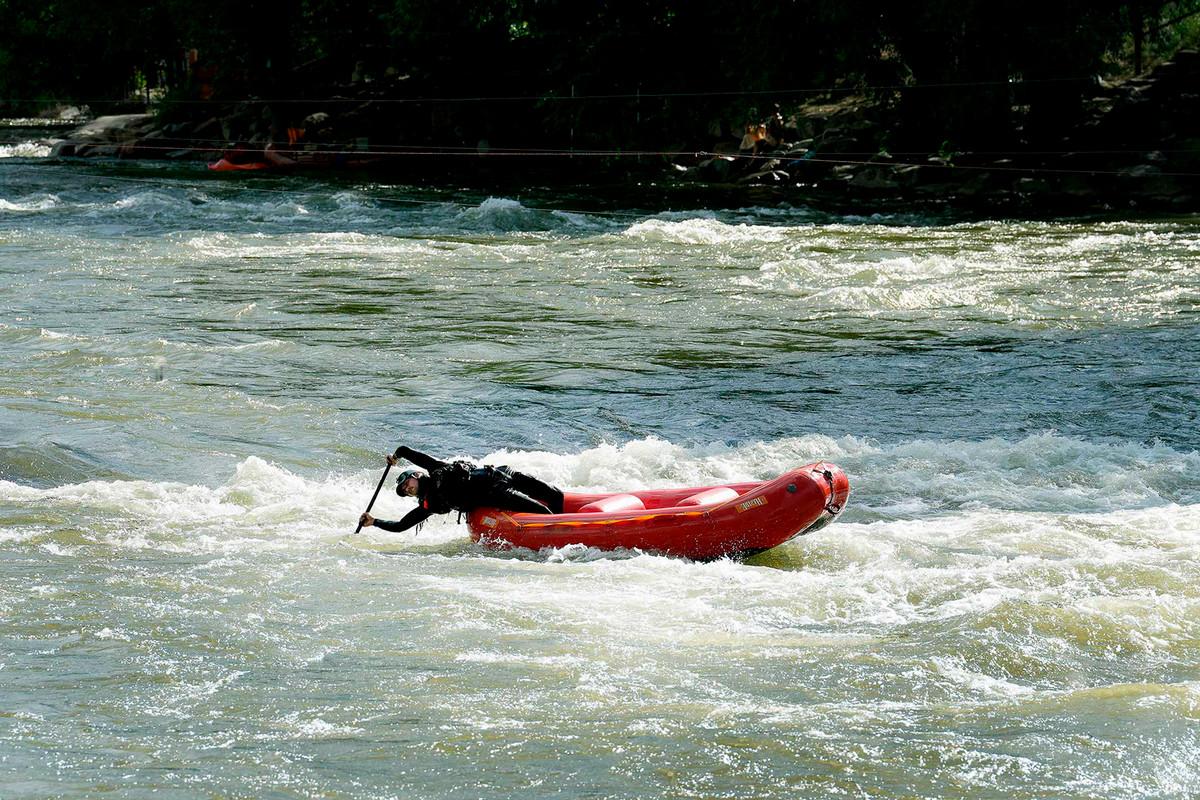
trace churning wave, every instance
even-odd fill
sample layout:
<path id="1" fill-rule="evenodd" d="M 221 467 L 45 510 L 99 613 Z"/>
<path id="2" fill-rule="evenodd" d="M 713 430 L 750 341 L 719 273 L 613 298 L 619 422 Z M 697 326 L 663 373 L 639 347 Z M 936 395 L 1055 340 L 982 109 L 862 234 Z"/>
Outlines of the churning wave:
<path id="1" fill-rule="evenodd" d="M 27 141 L 19 143 L 6 145 L 0 145 L 0 159 L 7 158 L 44 158 L 49 156 L 51 151 L 51 146 L 31 141 Z"/>
<path id="2" fill-rule="evenodd" d="M 57 196 L 50 194 L 43 194 L 39 195 L 30 195 L 11 200 L 0 198 L 0 213 L 8 212 L 28 214 L 47 211 L 61 206 L 61 201 Z"/>
<path id="3" fill-rule="evenodd" d="M 943 530 L 949 538 L 962 529 L 993 526 L 998 530 L 1059 523 L 1055 519 L 1071 517 L 1082 527 L 1104 516 L 1163 527 L 1194 524 L 1200 504 L 1200 454 L 1154 445 L 1095 443 L 1049 433 L 1018 440 L 950 441 L 920 440 L 883 445 L 851 437 L 808 436 L 733 446 L 683 447 L 654 437 L 567 454 L 533 451 L 498 451 L 477 459 L 486 463 L 505 463 L 575 491 L 596 491 L 726 483 L 769 478 L 793 466 L 819 460 L 835 461 L 848 472 L 853 493 L 842 523 L 900 525 L 919 522 L 929 531 Z M 230 538 L 318 541 L 341 536 L 351 528 L 376 479 L 376 471 L 309 477 L 253 456 L 240 462 L 227 482 L 216 487 L 147 480 L 96 480 L 40 488 L 18 481 L 0 481 L 0 504 L 51 508 L 64 513 L 101 516 L 113 526 L 174 541 L 180 536 L 217 545 Z M 464 530 L 448 518 L 427 525 L 435 540 L 462 538 Z M 389 495 L 380 499 L 379 514 L 400 516 L 408 509 L 404 501 Z"/>

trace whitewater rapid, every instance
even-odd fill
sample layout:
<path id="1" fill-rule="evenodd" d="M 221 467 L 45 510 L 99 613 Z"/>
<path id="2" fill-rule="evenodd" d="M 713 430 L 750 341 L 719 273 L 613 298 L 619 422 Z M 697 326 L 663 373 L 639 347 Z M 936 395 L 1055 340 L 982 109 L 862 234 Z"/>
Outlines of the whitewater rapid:
<path id="1" fill-rule="evenodd" d="M 173 164 L 73 164 L 12 152 L 0 164 L 0 790 L 9 797 L 580 797 L 1186 797 L 1200 793 L 1200 445 L 1196 437 L 1200 227 L 1194 218 L 1025 221 L 823 214 L 806 208 L 589 211 L 585 197 L 480 195 L 360 182 L 214 175 Z M 610 491 L 768 479 L 795 465 L 830 459 L 850 475 L 851 502 L 836 524 L 748 560 L 702 564 L 635 551 L 494 551 L 473 543 L 451 515 L 402 534 L 353 527 L 396 445 L 528 471 L 568 490 Z M 411 506 L 386 487 L 374 511 L 396 519 Z"/>

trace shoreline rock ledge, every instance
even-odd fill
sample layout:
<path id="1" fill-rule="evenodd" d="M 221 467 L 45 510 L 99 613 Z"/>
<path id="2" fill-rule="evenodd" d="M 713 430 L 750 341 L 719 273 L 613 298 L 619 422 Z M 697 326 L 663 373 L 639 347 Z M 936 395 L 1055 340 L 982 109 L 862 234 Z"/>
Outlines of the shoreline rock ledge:
<path id="1" fill-rule="evenodd" d="M 98 117 L 71 131 L 66 138 L 54 141 L 51 151 L 51 157 L 119 157 L 125 155 L 130 148 L 153 132 L 158 125 L 156 117 L 151 114 L 123 114 Z"/>

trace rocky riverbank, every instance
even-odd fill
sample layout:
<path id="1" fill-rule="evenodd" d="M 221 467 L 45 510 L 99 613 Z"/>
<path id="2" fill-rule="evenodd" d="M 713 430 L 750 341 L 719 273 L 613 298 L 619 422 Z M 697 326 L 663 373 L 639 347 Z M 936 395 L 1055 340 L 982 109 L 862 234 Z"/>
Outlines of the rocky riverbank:
<path id="1" fill-rule="evenodd" d="M 1083 119 L 1045 151 L 1016 147 L 1005 153 L 942 152 L 916 156 L 890 154 L 885 145 L 889 122 L 886 110 L 861 98 L 847 98 L 838 103 L 802 107 L 788 130 L 792 143 L 752 150 L 741 148 L 730 139 L 715 141 L 707 157 L 695 163 L 675 162 L 682 180 L 703 184 L 730 184 L 757 188 L 762 195 L 786 197 L 804 194 L 826 205 L 874 207 L 954 205 L 1031 211 L 1144 209 L 1200 211 L 1200 51 L 1181 51 L 1172 62 L 1164 63 L 1145 76 L 1118 84 L 1100 85 L 1086 104 Z"/>
<path id="2" fill-rule="evenodd" d="M 224 155 L 230 165 L 262 165 L 275 169 L 362 169 L 407 180 L 451 181 L 466 186 L 521 181 L 566 185 L 617 184 L 680 197 L 721 198 L 715 202 L 784 202 L 857 210 L 930 209 L 944 207 L 1018 213 L 1081 212 L 1135 210 L 1200 211 L 1200 52 L 1185 51 L 1137 79 L 1109 85 L 1098 83 L 1078 123 L 1046 146 L 1013 145 L 1010 152 L 958 152 L 948 142 L 938 153 L 889 153 L 887 136 L 895 123 L 893 109 L 874 98 L 852 97 L 803 105 L 743 136 L 743 131 L 660 148 L 649 155 L 573 155 L 568 148 L 552 157 L 492 145 L 485 126 L 477 130 L 448 109 L 388 104 L 386 97 L 399 88 L 376 85 L 357 98 L 352 91 L 283 112 L 265 103 L 245 102 L 189 117 L 132 114 L 97 118 L 53 143 L 53 157 L 109 157 L 215 161 Z"/>

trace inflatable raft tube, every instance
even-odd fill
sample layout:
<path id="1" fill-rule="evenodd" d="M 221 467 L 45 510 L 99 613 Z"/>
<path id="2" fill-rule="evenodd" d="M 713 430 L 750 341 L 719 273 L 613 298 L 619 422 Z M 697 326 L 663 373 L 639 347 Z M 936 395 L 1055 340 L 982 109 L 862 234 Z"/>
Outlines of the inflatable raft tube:
<path id="1" fill-rule="evenodd" d="M 564 514 L 548 515 L 517 513 L 490 508 L 474 509 L 467 518 L 472 539 L 495 548 L 521 547 L 535 550 L 579 544 L 603 550 L 635 549 L 705 561 L 726 557 L 745 557 L 780 545 L 798 536 L 817 530 L 835 519 L 844 508 L 850 490 L 848 478 L 838 466 L 823 461 L 793 469 L 771 481 L 606 494 L 565 494 Z"/>
<path id="2" fill-rule="evenodd" d="M 274 165 L 267 162 L 255 161 L 251 162 L 239 163 L 231 162 L 224 158 L 222 158 L 217 161 L 208 164 L 208 169 L 212 171 L 224 172 L 227 171 L 253 171 L 267 169 L 271 169 Z"/>

